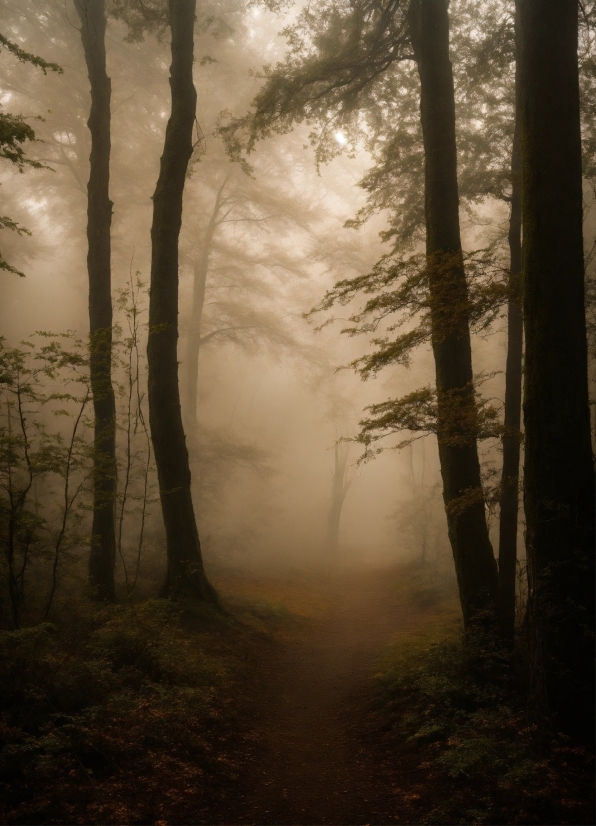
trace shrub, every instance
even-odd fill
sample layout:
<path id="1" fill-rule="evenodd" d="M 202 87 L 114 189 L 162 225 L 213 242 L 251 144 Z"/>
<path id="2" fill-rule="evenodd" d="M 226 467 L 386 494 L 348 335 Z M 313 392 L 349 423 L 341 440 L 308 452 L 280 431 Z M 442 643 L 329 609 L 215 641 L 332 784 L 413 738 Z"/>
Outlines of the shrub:
<path id="1" fill-rule="evenodd" d="M 591 757 L 587 751 L 564 742 L 555 732 L 546 739 L 528 717 L 527 686 L 523 660 L 511 656 L 491 634 L 479 634 L 465 645 L 456 613 L 439 606 L 416 633 L 401 636 L 388 651 L 379 674 L 387 715 L 397 736 L 411 744 L 445 781 L 446 798 L 427 815 L 427 823 L 591 823 L 593 819 Z"/>

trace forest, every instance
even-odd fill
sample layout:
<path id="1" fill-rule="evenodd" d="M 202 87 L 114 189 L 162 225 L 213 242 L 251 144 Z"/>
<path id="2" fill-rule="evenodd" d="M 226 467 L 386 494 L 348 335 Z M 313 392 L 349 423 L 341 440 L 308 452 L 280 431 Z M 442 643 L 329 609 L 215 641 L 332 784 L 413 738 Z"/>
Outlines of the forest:
<path id="1" fill-rule="evenodd" d="M 0 0 L 0 823 L 25 824 L 594 824 L 596 317 L 596 1 L 577 0 Z"/>

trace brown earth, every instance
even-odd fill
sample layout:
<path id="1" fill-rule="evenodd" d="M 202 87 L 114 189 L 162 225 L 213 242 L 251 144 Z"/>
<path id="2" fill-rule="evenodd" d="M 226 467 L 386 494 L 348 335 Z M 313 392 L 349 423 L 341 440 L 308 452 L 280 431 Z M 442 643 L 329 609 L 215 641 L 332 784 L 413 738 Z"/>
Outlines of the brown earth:
<path id="1" fill-rule="evenodd" d="M 239 824 L 353 824 L 420 823 L 417 811 L 424 803 L 421 782 L 424 778 L 413 750 L 406 747 L 397 754 L 385 740 L 382 715 L 374 713 L 378 687 L 374 677 L 379 658 L 394 632 L 412 630 L 420 622 L 421 608 L 400 587 L 399 569 L 362 569 L 329 574 L 312 580 L 317 616 L 305 619 L 283 643 L 274 645 L 258 663 L 247 690 L 243 716 L 251 723 L 238 759 L 239 776 L 237 789 L 229 789 L 218 815 L 205 822 Z"/>

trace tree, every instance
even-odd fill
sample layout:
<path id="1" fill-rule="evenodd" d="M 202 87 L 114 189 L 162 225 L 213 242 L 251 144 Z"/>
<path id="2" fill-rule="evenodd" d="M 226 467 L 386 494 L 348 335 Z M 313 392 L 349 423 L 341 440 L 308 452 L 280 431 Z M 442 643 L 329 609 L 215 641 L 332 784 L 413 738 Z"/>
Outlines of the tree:
<path id="1" fill-rule="evenodd" d="M 182 217 L 182 203 L 186 173 L 193 149 L 192 136 L 195 121 L 196 97 L 192 74 L 194 37 L 195 0 L 169 0 L 169 15 L 172 60 L 170 74 L 172 109 L 167 125 L 159 176 L 153 198 L 153 221 L 151 231 L 152 252 L 149 313 L 148 360 L 148 393 L 151 431 L 166 535 L 168 565 L 164 594 L 173 597 L 187 596 L 216 603 L 217 597 L 204 572 L 199 538 L 191 494 L 191 476 L 182 420 L 178 379 L 177 345 L 178 339 L 178 246 Z"/>
<path id="2" fill-rule="evenodd" d="M 90 377 L 93 396 L 94 420 L 94 488 L 93 517 L 89 567 L 89 585 L 94 599 L 111 601 L 115 599 L 114 571 L 116 554 L 115 499 L 117 484 L 116 443 L 116 408 L 112 377 L 111 229 L 112 205 L 109 195 L 111 131 L 110 120 L 111 83 L 106 71 L 105 33 L 106 29 L 105 0 L 74 0 L 81 23 L 81 36 L 90 84 L 91 106 L 88 124 L 91 135 L 91 145 L 87 217 L 90 341 Z"/>
<path id="3" fill-rule="evenodd" d="M 194 168 L 196 182 L 192 190 L 191 208 L 200 216 L 191 233 L 186 229 L 182 251 L 192 270 L 192 306 L 190 314 L 184 319 L 187 333 L 183 375 L 185 388 L 183 412 L 190 428 L 196 427 L 199 356 L 202 345 L 231 343 L 243 347 L 272 344 L 280 351 L 297 346 L 282 320 L 275 299 L 279 284 L 290 273 L 304 278 L 304 262 L 291 252 L 263 244 L 263 238 L 275 228 L 280 229 L 296 220 L 301 204 L 284 193 L 246 175 L 237 164 L 232 165 L 226 157 L 220 158 L 216 150 L 211 157 L 200 156 Z M 301 222 L 307 221 L 307 208 Z"/>
<path id="4" fill-rule="evenodd" d="M 224 204 L 224 194 L 228 179 L 227 175 L 217 190 L 214 205 L 201 240 L 201 250 L 193 264 L 193 294 L 190 327 L 187 339 L 186 356 L 186 409 L 189 422 L 196 424 L 197 394 L 199 351 L 202 344 L 201 327 L 210 257 L 214 235 L 218 226 L 222 220 L 220 213 Z"/>
<path id="5" fill-rule="evenodd" d="M 326 545 L 329 554 L 332 558 L 336 558 L 339 542 L 339 532 L 341 515 L 346 495 L 354 480 L 348 477 L 348 467 L 349 445 L 344 442 L 336 442 L 334 446 L 334 468 L 332 484 L 332 493 L 330 506 L 328 514 L 327 537 Z"/>
<path id="6" fill-rule="evenodd" d="M 409 7 L 410 32 L 421 81 L 421 117 L 426 167 L 425 178 L 426 250 L 429 285 L 432 346 L 435 360 L 437 397 L 437 432 L 445 505 L 465 624 L 469 626 L 479 612 L 496 609 L 497 571 L 487 529 L 476 441 L 476 414 L 469 328 L 468 293 L 460 238 L 454 91 L 449 52 L 449 23 L 446 0 L 414 0 Z"/>
<path id="7" fill-rule="evenodd" d="M 582 169 L 578 67 L 578 9 L 574 0 L 519 0 L 521 51 L 522 170 L 524 243 L 523 250 L 523 291 L 526 356 L 524 399 L 524 420 L 526 437 L 524 498 L 527 526 L 527 551 L 529 571 L 531 644 L 536 675 L 546 702 L 563 730 L 580 737 L 591 737 L 594 714 L 594 475 L 587 388 L 587 356 L 584 293 L 584 256 L 582 230 Z"/>
<path id="8" fill-rule="evenodd" d="M 511 161 L 511 203 L 508 235 L 509 255 L 507 318 L 507 354 L 505 378 L 504 430 L 502 440 L 503 455 L 500 497 L 498 570 L 499 578 L 499 618 L 502 634 L 509 645 L 513 645 L 515 630 L 515 610 L 517 567 L 517 546 L 521 433 L 523 322 L 521 302 L 522 216 L 521 211 L 521 130 L 519 106 L 516 104 L 515 123 Z M 518 97 L 519 72 L 516 66 L 516 101 Z"/>

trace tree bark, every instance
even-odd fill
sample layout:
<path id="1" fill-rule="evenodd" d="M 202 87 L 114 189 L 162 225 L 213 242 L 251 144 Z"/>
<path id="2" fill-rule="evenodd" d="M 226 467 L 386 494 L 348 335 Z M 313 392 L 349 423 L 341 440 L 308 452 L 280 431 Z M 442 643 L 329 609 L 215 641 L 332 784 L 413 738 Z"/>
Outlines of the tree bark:
<path id="1" fill-rule="evenodd" d="M 524 399 L 525 451 L 524 498 L 527 526 L 527 551 L 530 589 L 529 620 L 535 680 L 560 729 L 579 738 L 593 737 L 594 703 L 594 474 L 588 402 L 582 218 L 582 169 L 577 49 L 578 9 L 576 0 L 518 0 L 521 34 L 522 112 L 523 307 L 526 349 Z"/>
<path id="2" fill-rule="evenodd" d="M 117 479 L 115 447 L 116 411 L 111 374 L 112 348 L 111 255 L 111 218 L 113 205 L 109 197 L 109 185 L 111 140 L 110 136 L 111 116 L 110 110 L 111 84 L 106 69 L 105 34 L 106 27 L 105 0 L 74 0 L 81 23 L 81 36 L 90 83 L 91 106 L 88 124 L 91 136 L 90 171 L 88 186 L 88 211 L 87 216 L 90 340 L 90 379 L 93 397 L 94 423 L 93 512 L 89 568 L 90 591 L 94 599 L 111 601 L 115 598 L 114 577 L 115 555 L 115 517 L 114 508 Z"/>
<path id="3" fill-rule="evenodd" d="M 519 68 L 516 63 L 516 105 L 515 124 L 511 162 L 511 175 L 512 187 L 508 239 L 510 254 L 508 282 L 507 342 L 508 346 L 505 375 L 505 392 L 504 433 L 502 440 L 503 456 L 500 503 L 499 536 L 499 619 L 503 638 L 509 646 L 513 645 L 515 630 L 515 607 L 519 494 L 519 478 L 521 427 L 523 328 L 521 298 L 522 236 L 521 189 L 521 115 L 519 103 Z"/>
<path id="4" fill-rule="evenodd" d="M 425 197 L 427 266 L 429 278 L 432 345 L 435 363 L 438 407 L 438 446 L 449 535 L 454 558 L 465 629 L 468 633 L 475 621 L 486 620 L 492 622 L 495 615 L 498 589 L 497 569 L 487 529 L 476 439 L 477 415 L 474 393 L 468 310 L 468 296 L 460 236 L 454 90 L 449 51 L 448 0 L 411 0 L 409 9 L 411 38 L 421 81 L 421 118 L 425 156 Z"/>
<path id="5" fill-rule="evenodd" d="M 153 198 L 154 206 L 151 232 L 152 252 L 149 317 L 148 360 L 148 392 L 151 432 L 157 469 L 161 503 L 167 542 L 167 574 L 163 594 L 174 598 L 184 596 L 217 603 L 217 597 L 204 572 L 199 538 L 191 494 L 191 475 L 181 412 L 178 376 L 177 348 L 178 336 L 178 246 L 182 217 L 183 192 L 188 164 L 192 153 L 192 132 L 195 121 L 196 97 L 192 74 L 194 41 L 195 0 L 169 0 L 172 61 L 170 71 L 172 107 L 167 127 L 158 180 Z"/>

